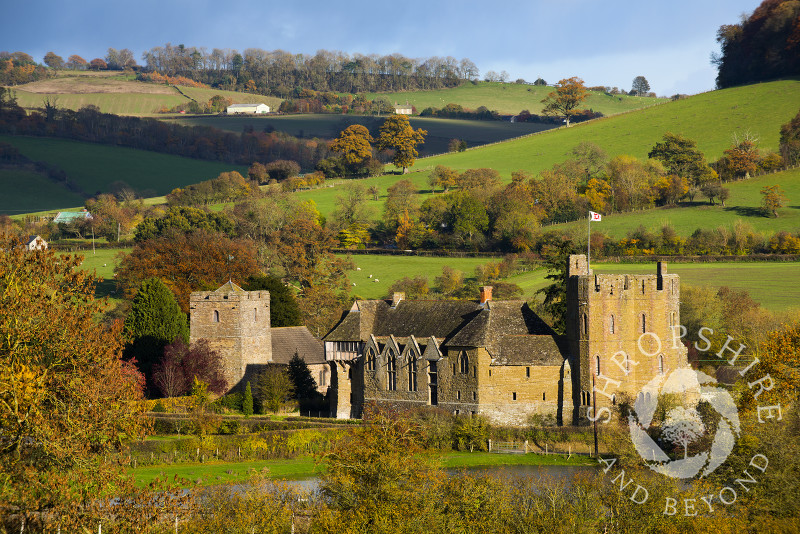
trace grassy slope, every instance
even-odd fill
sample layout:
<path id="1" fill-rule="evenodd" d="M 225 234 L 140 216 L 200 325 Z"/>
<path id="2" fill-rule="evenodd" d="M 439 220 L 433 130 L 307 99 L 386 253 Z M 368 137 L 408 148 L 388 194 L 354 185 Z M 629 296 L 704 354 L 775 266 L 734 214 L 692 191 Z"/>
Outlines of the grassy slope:
<path id="1" fill-rule="evenodd" d="M 16 146 L 25 156 L 34 161 L 46 161 L 65 171 L 70 179 L 90 195 L 98 191 L 107 191 L 110 183 L 122 180 L 138 191 L 149 190 L 161 195 L 168 193 L 174 188 L 214 178 L 222 172 L 233 170 L 246 173 L 247 168 L 220 163 L 192 159 L 146 151 L 59 139 L 9 136 L 0 136 L 0 141 Z M 5 195 L 14 203 L 30 197 L 9 190 Z M 74 206 L 74 199 L 65 197 L 61 206 Z"/>
<path id="2" fill-rule="evenodd" d="M 471 150 L 463 153 L 437 156 L 418 161 L 419 168 L 441 164 L 461 169 L 481 167 L 493 167 L 509 178 L 511 172 L 520 169 L 536 173 L 566 159 L 573 147 L 586 140 L 595 143 L 604 149 L 609 156 L 628 154 L 644 159 L 653 146 L 668 130 L 694 139 L 710 161 L 717 160 L 731 143 L 733 135 L 749 132 L 760 140 L 760 149 L 777 150 L 780 125 L 787 122 L 797 113 L 800 90 L 800 80 L 784 80 L 704 93 L 690 98 L 620 115 L 579 124 L 522 139 Z"/>
<path id="3" fill-rule="evenodd" d="M 207 125 L 239 134 L 248 126 L 260 131 L 270 127 L 294 136 L 309 138 L 317 137 L 331 139 L 337 136 L 343 129 L 352 124 L 363 124 L 376 134 L 385 117 L 321 114 L 294 115 L 254 117 L 231 117 L 225 116 L 191 117 L 175 119 L 178 124 Z M 412 127 L 425 129 L 428 133 L 425 144 L 419 148 L 421 155 L 443 153 L 447 151 L 449 141 L 454 138 L 465 140 L 469 146 L 477 146 L 509 139 L 549 129 L 549 126 L 530 123 L 512 123 L 505 121 L 482 121 L 424 118 L 411 118 Z"/>
<path id="4" fill-rule="evenodd" d="M 386 93 L 368 93 L 367 98 L 383 97 L 393 103 L 408 103 L 416 107 L 419 113 L 426 107 L 442 108 L 449 103 L 458 104 L 465 108 L 474 110 L 481 106 L 506 114 L 517 114 L 524 109 L 535 114 L 539 114 L 543 106 L 541 102 L 555 88 L 517 84 L 505 84 L 497 82 L 481 82 L 476 85 L 469 83 L 455 88 L 426 91 Z M 664 101 L 663 99 L 622 95 L 613 96 L 598 92 L 591 92 L 583 107 L 589 108 L 609 115 L 640 108 Z"/>
<path id="5" fill-rule="evenodd" d="M 31 83 L 15 89 L 19 104 L 26 108 L 42 107 L 45 98 L 56 98 L 58 107 L 75 110 L 90 104 L 98 106 L 102 112 L 115 114 L 140 116 L 153 115 L 162 107 L 171 108 L 192 99 L 202 103 L 206 102 L 215 95 L 221 95 L 230 99 L 235 103 L 258 103 L 263 102 L 277 109 L 283 99 L 276 97 L 205 88 L 197 88 L 180 86 L 178 91 L 175 87 L 154 84 L 132 80 L 122 75 L 89 76 L 73 75 Z"/>
<path id="6" fill-rule="evenodd" d="M 714 228 L 725 226 L 732 230 L 735 221 L 740 220 L 751 226 L 756 231 L 769 234 L 782 230 L 794 232 L 800 231 L 800 168 L 782 172 L 725 184 L 731 190 L 725 208 L 718 204 L 711 206 L 704 200 L 674 208 L 660 208 L 643 211 L 607 215 L 592 230 L 600 231 L 616 239 L 624 238 L 628 232 L 637 228 L 641 225 L 652 231 L 658 231 L 665 224 L 670 224 L 681 236 L 689 236 L 698 228 Z M 780 209 L 778 218 L 764 217 L 759 208 L 762 198 L 760 192 L 763 186 L 780 184 L 789 199 L 784 208 Z M 546 229 L 571 230 L 586 233 L 586 223 L 584 221 L 555 225 Z"/>
<path id="7" fill-rule="evenodd" d="M 84 200 L 81 196 L 48 179 L 45 175 L 33 171 L 0 169 L 0 189 L 4 192 L 0 197 L 0 214 L 15 215 L 43 209 L 55 209 L 67 206 L 78 206 L 83 204 Z"/>

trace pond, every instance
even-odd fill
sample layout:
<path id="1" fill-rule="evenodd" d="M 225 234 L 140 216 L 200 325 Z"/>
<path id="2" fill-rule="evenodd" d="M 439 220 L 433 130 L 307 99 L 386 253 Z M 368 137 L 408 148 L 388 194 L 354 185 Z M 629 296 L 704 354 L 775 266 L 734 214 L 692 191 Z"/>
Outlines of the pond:
<path id="1" fill-rule="evenodd" d="M 537 479 L 541 478 L 562 481 L 568 486 L 570 481 L 574 476 L 584 474 L 590 475 L 598 472 L 597 467 L 589 466 L 529 465 L 507 465 L 503 466 L 483 466 L 453 469 L 446 469 L 446 473 L 453 474 L 464 473 L 475 476 L 486 476 L 509 480 L 521 478 L 530 479 Z M 314 476 L 312 477 L 282 481 L 290 487 L 301 491 L 312 492 L 320 488 L 320 477 Z"/>

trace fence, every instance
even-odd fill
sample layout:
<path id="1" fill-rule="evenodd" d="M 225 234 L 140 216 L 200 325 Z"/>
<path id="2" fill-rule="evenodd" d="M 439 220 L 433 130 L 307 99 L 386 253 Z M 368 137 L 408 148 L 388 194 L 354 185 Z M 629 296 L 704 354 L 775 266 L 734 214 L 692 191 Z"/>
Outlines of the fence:
<path id="1" fill-rule="evenodd" d="M 567 450 L 558 450 L 546 443 L 541 446 L 537 446 L 530 444 L 528 440 L 522 441 L 500 441 L 488 440 L 488 452 L 493 453 L 520 454 L 535 453 L 549 455 L 566 455 L 569 459 L 572 455 L 589 456 L 593 456 L 591 446 L 585 445 L 586 449 L 584 452 L 583 447 L 578 448 L 577 444 L 573 449 L 573 444 L 567 444 Z"/>

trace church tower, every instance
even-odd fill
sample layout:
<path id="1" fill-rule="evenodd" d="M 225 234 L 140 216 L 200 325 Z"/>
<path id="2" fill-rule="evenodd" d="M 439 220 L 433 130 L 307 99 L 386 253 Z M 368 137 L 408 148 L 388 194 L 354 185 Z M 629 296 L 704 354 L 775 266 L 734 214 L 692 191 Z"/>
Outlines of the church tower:
<path id="1" fill-rule="evenodd" d="M 270 295 L 268 291 L 246 291 L 231 281 L 212 292 L 193 292 L 190 297 L 190 343 L 202 339 L 208 340 L 210 347 L 222 356 L 225 377 L 231 390 L 243 390 L 247 381 L 254 383 L 255 377 L 261 366 L 272 361 L 272 350 L 270 320 Z"/>
<path id="2" fill-rule="evenodd" d="M 658 261 L 656 273 L 650 275 L 594 274 L 589 270 L 586 255 L 570 255 L 567 272 L 567 334 L 573 371 L 573 398 L 578 409 L 575 417 L 582 418 L 591 404 L 593 384 L 597 387 L 597 407 L 615 405 L 618 394 L 625 393 L 633 400 L 642 387 L 657 375 L 666 375 L 677 368 L 688 366 L 686 347 L 672 335 L 678 335 L 680 286 L 679 275 L 667 274 L 666 264 Z"/>

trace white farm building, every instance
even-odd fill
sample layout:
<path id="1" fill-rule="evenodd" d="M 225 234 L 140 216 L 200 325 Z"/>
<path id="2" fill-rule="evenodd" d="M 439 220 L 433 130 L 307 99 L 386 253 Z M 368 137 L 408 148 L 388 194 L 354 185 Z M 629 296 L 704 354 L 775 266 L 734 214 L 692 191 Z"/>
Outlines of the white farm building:
<path id="1" fill-rule="evenodd" d="M 227 107 L 226 112 L 228 114 L 265 114 L 270 112 L 270 107 L 262 102 L 258 104 L 233 104 Z"/>

